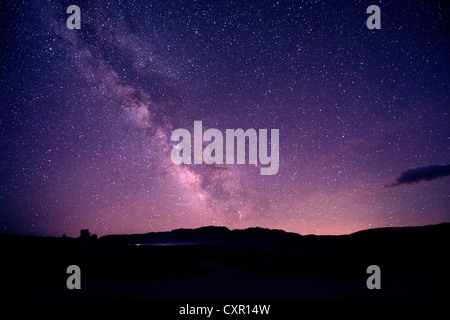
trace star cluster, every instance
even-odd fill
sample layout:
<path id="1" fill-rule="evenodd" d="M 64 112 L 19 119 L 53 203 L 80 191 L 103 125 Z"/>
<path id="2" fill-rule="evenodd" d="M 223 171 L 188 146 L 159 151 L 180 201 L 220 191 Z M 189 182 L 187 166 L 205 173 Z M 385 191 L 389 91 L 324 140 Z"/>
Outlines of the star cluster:
<path id="1" fill-rule="evenodd" d="M 230 228 L 262 227 L 277 228 L 300 233 L 341 234 L 374 227 L 420 225 L 450 221 L 449 178 L 419 179 L 417 183 L 393 184 L 404 171 L 449 164 L 449 28 L 441 2 L 413 1 L 381 2 L 381 30 L 370 30 L 365 26 L 367 1 L 170 1 L 84 1 L 77 3 L 54 1 L 6 1 L 1 4 L 1 39 L 0 190 L 0 227 L 2 232 L 50 235 L 77 235 L 80 229 L 87 228 L 100 235 L 115 233 L 138 233 L 223 224 Z M 280 129 L 280 170 L 275 176 L 261 176 L 257 165 L 174 165 L 171 160 L 171 134 L 177 127 L 192 130 L 195 120 L 202 120 L 204 128 Z M 68 30 L 66 7 L 75 3 L 81 8 L 81 29 Z"/>

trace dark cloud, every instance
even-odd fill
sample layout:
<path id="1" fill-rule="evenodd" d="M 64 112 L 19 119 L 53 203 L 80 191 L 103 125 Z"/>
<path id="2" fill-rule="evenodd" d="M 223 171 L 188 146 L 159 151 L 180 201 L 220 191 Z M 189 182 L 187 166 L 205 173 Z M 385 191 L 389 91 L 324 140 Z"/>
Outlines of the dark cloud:
<path id="1" fill-rule="evenodd" d="M 389 187 L 396 186 L 404 184 L 410 184 L 433 180 L 441 177 L 450 176 L 450 165 L 433 165 L 435 166 L 422 167 L 410 169 L 401 173 L 400 175 L 392 185 L 389 185 Z"/>

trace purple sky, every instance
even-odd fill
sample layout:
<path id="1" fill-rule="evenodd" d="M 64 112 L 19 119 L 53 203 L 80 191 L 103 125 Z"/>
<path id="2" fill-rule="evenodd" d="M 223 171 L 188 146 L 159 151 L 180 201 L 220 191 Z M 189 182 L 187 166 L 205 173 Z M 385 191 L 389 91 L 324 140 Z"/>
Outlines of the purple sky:
<path id="1" fill-rule="evenodd" d="M 66 28 L 66 5 L 56 1 L 35 1 L 27 6 L 10 0 L 2 4 L 2 18 L 0 146 L 0 227 L 2 232 L 25 234 L 77 236 L 83 227 L 99 235 L 118 233 L 139 233 L 222 224 L 230 228 L 262 227 L 283 229 L 304 234 L 342 234 L 375 227 L 421 225 L 450 221 L 450 180 L 445 168 L 428 176 L 434 167 L 450 164 L 449 97 L 449 26 L 439 2 L 395 1 L 380 4 L 382 23 L 381 30 L 368 30 L 365 25 L 367 1 L 279 1 L 136 1 L 124 3 L 101 1 L 79 4 L 82 14 L 80 31 Z M 186 128 L 193 134 L 193 121 L 202 121 L 204 129 L 280 129 L 280 168 L 275 176 L 262 176 L 256 165 L 173 165 L 170 155 L 174 144 L 169 138 L 176 128 Z"/>

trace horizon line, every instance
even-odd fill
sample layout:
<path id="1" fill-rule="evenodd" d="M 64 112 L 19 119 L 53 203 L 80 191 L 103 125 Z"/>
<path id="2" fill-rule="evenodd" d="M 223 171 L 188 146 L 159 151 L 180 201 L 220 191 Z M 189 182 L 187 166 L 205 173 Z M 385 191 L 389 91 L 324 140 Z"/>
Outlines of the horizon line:
<path id="1" fill-rule="evenodd" d="M 121 233 L 123 234 L 116 233 L 106 234 L 98 237 L 99 239 L 108 236 L 118 236 L 139 235 L 143 235 L 153 233 L 169 233 L 178 230 L 196 230 L 204 228 L 225 228 L 230 231 L 243 231 L 251 229 L 261 229 L 275 231 L 281 231 L 286 233 L 297 234 L 301 236 L 340 236 L 351 235 L 356 233 L 370 230 L 385 229 L 417 228 L 433 226 L 444 224 L 450 224 L 450 221 L 442 221 L 434 224 L 418 225 L 392 226 L 382 227 L 378 227 L 363 229 L 358 230 L 350 233 L 334 234 L 318 234 L 310 233 L 302 234 L 297 232 L 289 231 L 283 229 L 254 226 L 246 228 L 240 228 L 230 229 L 229 227 L 222 225 L 221 226 L 215 225 L 208 225 L 192 228 L 184 228 L 182 227 L 169 230 L 161 231 L 153 231 L 141 233 Z M 80 235 L 74 237 L 64 234 L 60 236 L 48 235 L 23 234 L 19 233 L 12 233 L 4 232 L 0 230 L 0 235 L 26 236 L 31 237 L 63 238 L 78 238 Z M 80 231 L 81 234 L 81 230 L 89 230 L 89 228 L 82 228 Z M 89 233 L 92 235 L 98 235 L 95 233 Z"/>

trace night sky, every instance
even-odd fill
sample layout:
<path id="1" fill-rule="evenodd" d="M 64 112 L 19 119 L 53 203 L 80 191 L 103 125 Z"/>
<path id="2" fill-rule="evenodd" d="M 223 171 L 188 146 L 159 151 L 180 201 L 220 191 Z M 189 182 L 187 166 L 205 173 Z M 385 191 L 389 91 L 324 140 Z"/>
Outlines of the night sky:
<path id="1" fill-rule="evenodd" d="M 0 181 L 0 231 L 4 233 L 77 236 L 83 227 L 96 234 L 139 233 L 215 225 L 226 226 L 231 229 L 254 227 L 275 228 L 305 234 L 343 234 L 376 227 L 424 225 L 450 221 L 450 150 L 449 18 L 443 1 L 197 1 L 193 0 L 143 1 L 2 1 L 0 5 L 1 30 Z M 170 155 L 174 144 L 170 136 L 176 128 L 187 128 L 192 134 L 194 121 L 202 121 L 203 129 L 280 129 L 279 170 L 276 175 L 260 175 L 260 165 L 174 165 Z M 366 8 L 373 3 L 381 8 L 381 30 L 368 30 Z M 81 8 L 81 29 L 68 30 L 66 9 L 73 3 Z"/>

